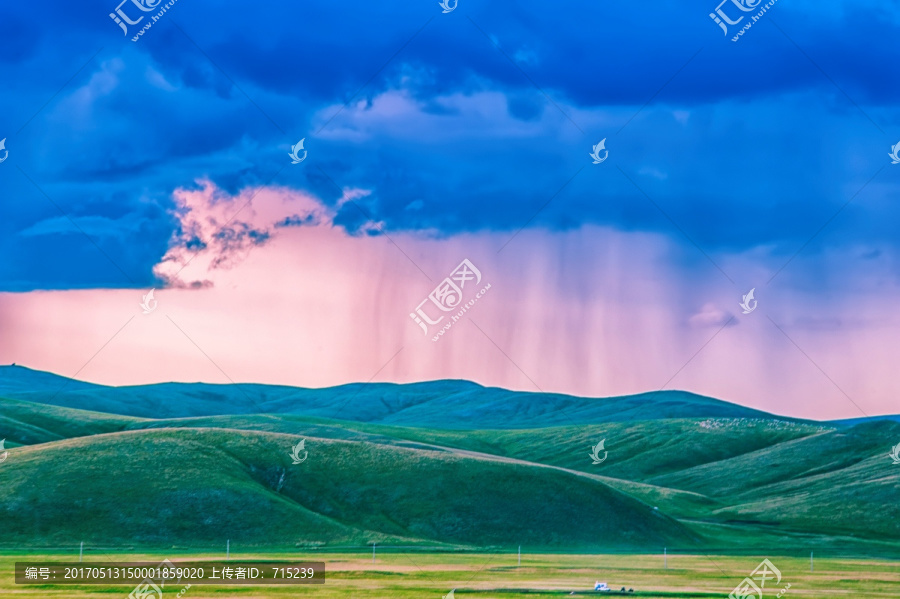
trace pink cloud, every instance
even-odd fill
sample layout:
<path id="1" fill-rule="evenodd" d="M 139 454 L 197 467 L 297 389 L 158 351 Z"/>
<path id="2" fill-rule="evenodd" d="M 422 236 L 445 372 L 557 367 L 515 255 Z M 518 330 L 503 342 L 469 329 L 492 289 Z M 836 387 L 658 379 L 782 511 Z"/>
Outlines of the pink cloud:
<path id="1" fill-rule="evenodd" d="M 692 327 L 701 328 L 711 328 L 721 327 L 727 325 L 732 326 L 737 324 L 732 313 L 719 309 L 714 303 L 707 303 L 696 313 L 690 316 L 688 322 Z"/>
<path id="2" fill-rule="evenodd" d="M 199 180 L 199 190 L 177 189 L 174 194 L 176 205 L 174 212 L 180 223 L 180 230 L 173 234 L 169 249 L 159 264 L 154 267 L 154 274 L 169 287 L 211 287 L 210 271 L 232 267 L 242 262 L 253 249 L 266 244 L 281 226 L 289 226 L 307 222 L 319 225 L 330 223 L 330 216 L 320 202 L 306 194 L 282 188 L 248 188 L 236 196 L 230 196 L 217 189 L 210 180 Z"/>

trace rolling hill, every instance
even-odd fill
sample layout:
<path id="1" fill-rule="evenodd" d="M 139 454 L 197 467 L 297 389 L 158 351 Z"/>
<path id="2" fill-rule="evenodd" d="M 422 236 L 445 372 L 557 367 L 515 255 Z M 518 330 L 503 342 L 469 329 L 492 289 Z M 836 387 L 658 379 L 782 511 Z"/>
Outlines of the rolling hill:
<path id="1" fill-rule="evenodd" d="M 20 448 L 3 467 L 0 491 L 0 517 L 4 523 L 4 543 L 42 541 L 55 544 L 76 538 L 102 544 L 128 543 L 196 545 L 219 544 L 227 537 L 245 546 L 388 542 L 446 544 L 483 547 L 507 543 L 514 539 L 532 546 L 582 548 L 593 546 L 601 539 L 610 546 L 636 548 L 648 543 L 689 544 L 697 540 L 688 527 L 592 477 L 529 465 L 511 466 L 498 460 L 462 456 L 450 452 L 411 449 L 351 441 L 307 438 L 308 460 L 294 466 L 286 450 L 299 438 L 282 434 L 216 429 L 164 429 L 108 433 Z"/>
<path id="2" fill-rule="evenodd" d="M 231 414 L 290 414 L 417 427 L 470 429 L 477 428 L 532 428 L 570 424 L 589 424 L 643 419 L 740 417 L 745 418 L 772 418 L 771 414 L 680 390 L 608 398 L 587 398 L 559 394 L 521 392 L 485 387 L 468 381 L 450 380 L 403 384 L 381 383 L 357 383 L 322 389 L 313 389 L 251 384 L 219 385 L 200 383 L 168 383 L 138 386 L 112 387 L 90 384 L 19 366 L 1 366 L 0 371 L 0 397 L 114 414 L 150 418 L 174 418 Z"/>
<path id="3" fill-rule="evenodd" d="M 93 544 L 195 547 L 220 546 L 223 538 L 253 547 L 328 547 L 371 543 L 469 548 L 525 546 L 556 551 L 642 550 L 666 546 L 692 550 L 743 551 L 795 547 L 892 554 L 900 549 L 900 471 L 886 455 L 900 439 L 900 425 L 885 418 L 847 425 L 787 419 L 683 392 L 601 399 L 512 392 L 457 380 L 406 385 L 358 385 L 316 390 L 253 385 L 256 404 L 230 386 L 173 384 L 115 388 L 83 383 L 27 369 L 0 368 L 0 389 L 18 399 L 0 398 L 0 438 L 6 438 L 10 459 L 0 464 L 0 517 L 5 529 L 0 545 L 48 546 L 82 539 Z M 292 465 L 289 449 L 305 437 L 309 459 Z M 595 464 L 587 454 L 600 439 L 605 443 L 603 463 Z M 176 417 L 145 417 L 148 412 L 190 414 Z M 305 403 L 285 394 L 305 395 Z"/>

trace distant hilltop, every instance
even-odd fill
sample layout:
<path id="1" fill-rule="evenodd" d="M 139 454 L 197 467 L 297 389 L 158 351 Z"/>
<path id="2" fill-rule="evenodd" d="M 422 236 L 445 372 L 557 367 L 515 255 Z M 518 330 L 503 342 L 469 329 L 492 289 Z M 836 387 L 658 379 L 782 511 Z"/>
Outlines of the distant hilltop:
<path id="1" fill-rule="evenodd" d="M 122 415 L 152 418 L 170 418 L 261 413 L 288 414 L 376 423 L 456 429 L 489 428 L 510 429 L 673 418 L 755 418 L 800 421 L 685 391 L 671 390 L 603 398 L 592 398 L 553 393 L 524 392 L 484 386 L 465 380 L 440 380 L 411 383 L 355 383 L 319 389 L 249 383 L 223 384 L 193 383 L 163 383 L 146 385 L 114 387 L 84 382 L 51 373 L 14 365 L 0 367 L 0 397 Z"/>

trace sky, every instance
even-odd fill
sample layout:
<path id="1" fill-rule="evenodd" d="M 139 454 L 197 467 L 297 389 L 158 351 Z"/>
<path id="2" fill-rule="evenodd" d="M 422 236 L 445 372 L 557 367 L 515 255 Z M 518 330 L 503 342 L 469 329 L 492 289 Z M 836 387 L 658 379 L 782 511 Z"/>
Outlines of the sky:
<path id="1" fill-rule="evenodd" d="M 403 382 L 455 378 L 506 388 L 598 397 L 678 388 L 786 415 L 822 419 L 900 413 L 897 371 L 900 285 L 900 166 L 889 156 L 900 139 L 900 6 L 883 2 L 742 0 L 634 3 L 498 1 L 418 2 L 223 2 L 128 0 L 122 4 L 88 0 L 79 4 L 55 2 L 0 8 L 0 116 L 0 250 L 0 361 L 116 386 L 167 381 L 256 382 L 318 387 L 361 381 Z M 710 15 L 731 21 L 723 31 Z"/>

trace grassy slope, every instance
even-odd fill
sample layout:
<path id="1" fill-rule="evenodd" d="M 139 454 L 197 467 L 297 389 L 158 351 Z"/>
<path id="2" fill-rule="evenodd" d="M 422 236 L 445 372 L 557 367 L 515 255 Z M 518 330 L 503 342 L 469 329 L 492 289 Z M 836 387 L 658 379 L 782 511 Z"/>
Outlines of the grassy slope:
<path id="1" fill-rule="evenodd" d="M 0 398 L 0 439 L 6 438 L 10 442 L 9 446 L 34 444 L 123 430 L 142 421 L 142 419 L 60 407 L 56 406 Z"/>
<path id="2" fill-rule="evenodd" d="M 458 448 L 635 481 L 646 481 L 654 477 L 728 459 L 788 441 L 816 434 L 828 429 L 818 426 L 777 420 L 685 419 L 615 423 L 573 427 L 549 427 L 536 429 L 460 431 L 404 427 L 279 415 L 249 415 L 137 421 L 132 427 L 221 427 L 362 440 L 378 443 L 416 445 L 431 445 Z M 589 455 L 591 447 L 604 438 L 608 457 L 602 465 L 593 465 Z"/>
<path id="3" fill-rule="evenodd" d="M 442 479 L 451 460 L 484 465 L 484 461 L 452 455 L 452 451 L 471 451 L 589 473 L 607 492 L 612 488 L 659 509 L 662 513 L 687 522 L 711 543 L 772 544 L 791 538 L 815 545 L 838 536 L 861 536 L 875 542 L 900 539 L 896 501 L 900 468 L 895 471 L 885 453 L 900 435 L 900 425 L 883 421 L 835 431 L 819 426 L 776 420 L 686 419 L 518 430 L 472 431 L 432 430 L 284 415 L 221 416 L 158 421 L 108 415 L 0 399 L 0 438 L 7 435 L 10 448 L 19 443 L 44 443 L 58 439 L 130 429 L 161 428 L 167 444 L 175 443 L 174 457 L 200 452 L 204 459 L 187 458 L 197 479 L 215 488 L 222 477 L 236 482 L 230 459 L 207 460 L 220 446 L 202 448 L 189 442 L 199 431 L 173 431 L 171 427 L 214 428 L 264 431 L 268 434 L 234 432 L 241 438 L 283 438 L 276 433 L 290 434 L 290 443 L 282 439 L 275 466 L 248 461 L 251 472 L 264 472 L 271 480 L 249 494 L 270 493 L 286 457 L 286 448 L 300 436 L 349 441 L 388 472 L 397 470 L 379 457 L 384 452 L 401 452 L 408 464 L 427 457 L 426 475 L 416 469 L 400 468 L 409 478 L 390 476 L 391 483 L 406 494 L 425 477 Z M 327 532 L 328 541 L 360 540 L 365 529 L 387 536 L 432 540 L 444 532 L 440 525 L 425 531 L 413 520 L 396 525 L 396 515 L 389 516 L 390 527 L 369 512 L 394 499 L 374 493 L 375 502 L 355 505 L 360 515 Z M 571 478 L 574 472 L 549 471 L 518 462 L 490 463 L 494 482 L 516 473 L 520 490 L 542 485 L 545 476 Z M 342 462 L 336 484 L 326 496 L 354 487 L 353 468 Z M 601 465 L 592 465 L 587 455 L 590 445 L 605 437 L 609 458 Z M 430 498 L 429 509 L 461 513 L 449 495 Z M 136 485 L 158 490 L 160 482 L 135 471 L 136 482 L 115 482 L 115 487 Z M 318 505 L 316 495 L 298 502 L 317 516 L 328 514 L 329 504 Z M 479 538 L 454 535 L 454 543 L 486 543 L 490 532 Z M 569 510 L 551 502 L 530 504 L 537 510 Z M 206 497 L 206 507 L 231 494 L 232 486 L 221 485 L 228 493 Z M 273 496 L 260 503 L 246 502 L 251 519 Z M 97 489 L 67 490 L 74 496 L 92 498 Z M 130 445 L 103 450 L 131 456 Z M 477 501 L 474 510 L 484 517 L 490 512 Z M 468 483 L 484 490 L 480 474 Z M 39 520 L 32 532 L 44 538 Z M 89 446 L 107 436 L 83 440 Z M 567 497 L 571 490 L 560 488 L 559 495 Z M 65 505 L 62 494 L 53 499 Z M 434 520 L 418 513 L 423 522 Z M 280 492 L 273 499 L 286 500 Z M 0 510 L 9 508 L 0 500 Z"/>
<path id="4" fill-rule="evenodd" d="M 900 439 L 900 425 L 884 422 L 867 424 L 844 430 L 777 420 L 737 419 L 672 420 L 509 431 L 441 431 L 349 423 L 335 424 L 284 421 L 277 417 L 246 421 L 232 426 L 311 427 L 315 430 L 360 435 L 363 430 L 371 442 L 399 443 L 401 439 L 510 457 L 602 475 L 607 483 L 678 518 L 725 522 L 752 520 L 755 530 L 731 530 L 732 541 L 735 534 L 775 544 L 779 538 L 803 539 L 803 533 L 866 537 L 880 542 L 900 539 L 896 505 L 900 468 L 895 468 L 885 454 L 895 438 Z M 587 449 L 600 438 L 605 438 L 609 456 L 604 464 L 592 465 Z M 762 530 L 756 525 L 765 522 L 775 525 L 774 531 Z"/>
<path id="5" fill-rule="evenodd" d="M 662 543 L 686 545 L 693 537 L 675 521 L 595 479 L 545 468 L 469 458 L 452 454 L 326 439 L 308 439 L 309 460 L 293 466 L 287 452 L 297 437 L 271 433 L 209 429 L 177 430 L 164 429 L 100 435 L 14 449 L 3 467 L 4 484 L 0 489 L 0 518 L 4 523 L 4 542 L 54 543 L 81 537 L 95 543 L 130 542 L 161 545 L 200 545 L 218 543 L 226 537 L 245 545 L 288 544 L 300 542 L 408 542 L 412 540 L 483 546 L 521 542 L 536 546 L 571 548 L 656 546 Z"/>
<path id="6" fill-rule="evenodd" d="M 695 527 L 712 543 L 733 546 L 822 545 L 832 541 L 860 548 L 858 536 L 878 543 L 895 541 L 899 537 L 891 497 L 897 494 L 897 476 L 883 452 L 893 437 L 893 425 L 882 423 L 838 431 L 799 423 L 758 419 L 675 420 L 514 431 L 450 431 L 418 429 L 273 416 L 220 417 L 139 423 L 134 426 L 224 426 L 289 431 L 303 435 L 339 436 L 376 443 L 459 448 L 603 475 L 604 482 L 677 518 L 719 525 Z M 608 460 L 600 465 L 592 465 L 586 450 L 597 438 L 607 438 Z M 821 445 L 823 441 L 838 442 L 839 446 Z M 768 455 L 784 455 L 773 461 Z"/>
<path id="7" fill-rule="evenodd" d="M 900 539 L 900 469 L 886 456 L 893 440 L 900 438 L 900 424 L 888 421 L 879 421 L 858 425 L 849 429 L 828 432 L 774 446 L 731 459 L 686 470 L 675 474 L 659 477 L 651 482 L 682 489 L 692 489 L 709 496 L 727 500 L 733 507 L 721 511 L 717 516 L 731 519 L 773 523 L 800 530 L 826 529 L 832 533 L 857 535 L 886 540 Z"/>

